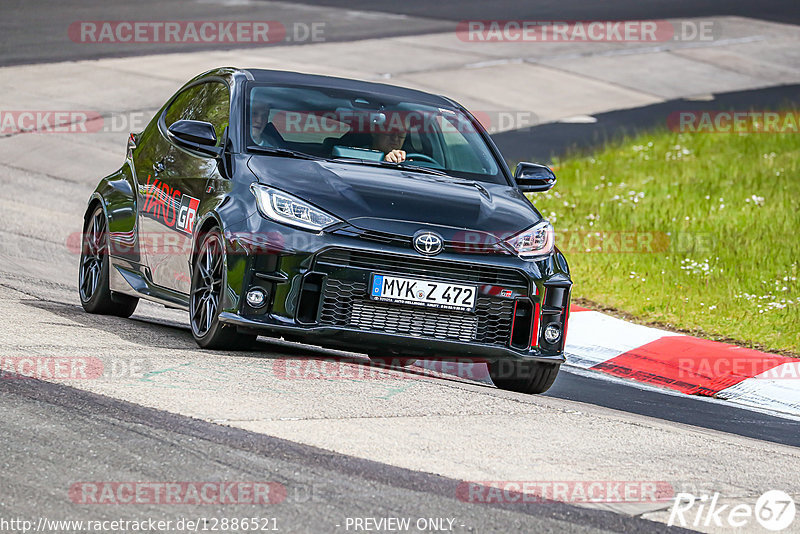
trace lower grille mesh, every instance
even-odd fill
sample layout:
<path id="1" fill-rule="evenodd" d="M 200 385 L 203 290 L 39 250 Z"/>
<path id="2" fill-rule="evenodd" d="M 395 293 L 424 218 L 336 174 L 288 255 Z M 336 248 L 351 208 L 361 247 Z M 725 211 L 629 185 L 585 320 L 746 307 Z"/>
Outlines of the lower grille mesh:
<path id="1" fill-rule="evenodd" d="M 373 301 L 368 298 L 366 283 L 341 280 L 329 277 L 326 283 L 320 314 L 320 324 L 357 328 L 370 331 L 405 334 L 413 336 L 504 345 L 508 343 L 514 301 L 478 297 L 475 312 L 459 312 L 427 309 L 419 306 L 403 306 Z"/>
<path id="2" fill-rule="evenodd" d="M 439 311 L 403 308 L 378 302 L 362 301 L 356 301 L 353 305 L 350 322 L 353 325 L 364 329 L 392 333 L 400 333 L 417 337 L 428 337 L 466 341 L 472 341 L 476 339 L 477 323 L 477 316 L 463 314 L 458 317 L 451 317 L 443 316 Z"/>

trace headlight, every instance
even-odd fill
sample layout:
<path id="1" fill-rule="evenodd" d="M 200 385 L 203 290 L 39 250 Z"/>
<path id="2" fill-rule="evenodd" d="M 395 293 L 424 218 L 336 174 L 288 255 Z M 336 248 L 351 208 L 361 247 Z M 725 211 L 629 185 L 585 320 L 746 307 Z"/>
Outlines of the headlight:
<path id="1" fill-rule="evenodd" d="M 272 220 L 291 226 L 319 231 L 341 220 L 308 203 L 284 192 L 270 187 L 258 184 L 252 184 L 251 189 L 256 198 L 258 207 L 262 215 Z"/>
<path id="2" fill-rule="evenodd" d="M 509 246 L 522 258 L 530 258 L 549 254 L 554 249 L 554 231 L 552 225 L 547 221 L 542 221 L 534 226 L 506 240 L 505 243 Z"/>

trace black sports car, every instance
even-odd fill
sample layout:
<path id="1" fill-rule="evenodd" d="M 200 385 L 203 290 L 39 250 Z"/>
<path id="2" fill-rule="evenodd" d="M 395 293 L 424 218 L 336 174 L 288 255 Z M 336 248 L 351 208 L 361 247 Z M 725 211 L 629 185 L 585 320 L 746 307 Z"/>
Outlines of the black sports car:
<path id="1" fill-rule="evenodd" d="M 189 312 L 193 337 L 203 348 L 232 349 L 251 342 L 258 334 L 366 353 L 375 361 L 405 365 L 419 358 L 485 361 L 498 387 L 537 394 L 550 388 L 563 361 L 571 282 L 566 259 L 554 245 L 553 229 L 522 193 L 551 189 L 556 180 L 549 167 L 520 162 L 513 176 L 486 131 L 466 109 L 448 98 L 388 85 L 289 72 L 222 68 L 198 75 L 172 96 L 141 133 L 130 135 L 123 168 L 102 179 L 90 199 L 85 216 L 79 283 L 80 299 L 86 312 L 131 316 L 140 297 Z"/>

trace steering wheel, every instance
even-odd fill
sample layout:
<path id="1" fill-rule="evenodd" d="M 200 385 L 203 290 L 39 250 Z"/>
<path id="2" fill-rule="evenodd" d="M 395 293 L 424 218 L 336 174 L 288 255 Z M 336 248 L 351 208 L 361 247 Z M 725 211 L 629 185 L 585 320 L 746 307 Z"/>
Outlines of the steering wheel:
<path id="1" fill-rule="evenodd" d="M 423 161 L 442 167 L 442 165 L 430 156 L 424 154 L 418 153 L 406 153 L 406 160 L 412 160 Z"/>

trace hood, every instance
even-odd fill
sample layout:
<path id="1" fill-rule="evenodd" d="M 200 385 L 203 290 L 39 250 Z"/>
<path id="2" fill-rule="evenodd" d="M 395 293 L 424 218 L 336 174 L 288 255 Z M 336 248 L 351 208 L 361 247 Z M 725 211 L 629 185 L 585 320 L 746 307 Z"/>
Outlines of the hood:
<path id="1" fill-rule="evenodd" d="M 432 229 L 440 232 L 446 240 L 451 240 L 460 232 L 468 230 L 506 237 L 538 223 L 542 219 L 528 200 L 512 186 L 480 182 L 480 187 L 472 186 L 468 181 L 389 168 L 385 169 L 366 165 L 256 155 L 250 158 L 247 165 L 261 183 L 288 192 L 321 208 L 361 229 L 409 235 L 421 229 Z"/>

